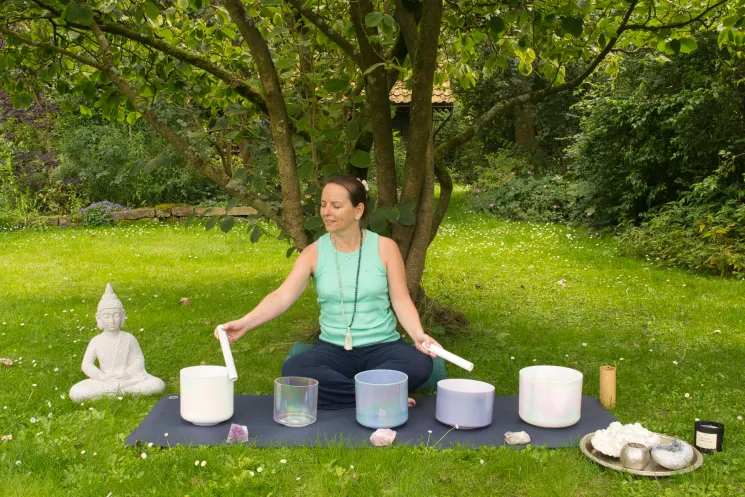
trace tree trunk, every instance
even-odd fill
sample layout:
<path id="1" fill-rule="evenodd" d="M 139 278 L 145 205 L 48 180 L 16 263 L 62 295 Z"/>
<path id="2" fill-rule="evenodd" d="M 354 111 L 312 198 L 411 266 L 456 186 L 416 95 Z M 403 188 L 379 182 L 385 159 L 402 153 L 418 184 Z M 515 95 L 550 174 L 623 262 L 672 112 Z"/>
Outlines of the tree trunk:
<path id="1" fill-rule="evenodd" d="M 409 226 L 398 224 L 394 227 L 393 238 L 398 245 L 404 260 L 407 261 L 415 233 L 416 227 L 419 223 L 427 223 L 431 230 L 431 208 L 425 211 L 419 204 L 424 200 L 421 195 L 429 167 L 433 161 L 427 162 L 428 151 L 431 147 L 432 121 L 432 98 L 434 75 L 437 64 L 437 50 L 442 14 L 442 0 L 427 0 L 423 5 L 416 50 L 413 59 L 412 86 L 409 129 L 410 133 L 406 156 L 404 181 L 400 197 L 401 201 L 413 201 L 416 207 L 417 219 L 415 225 Z M 420 213 L 424 213 L 424 220 L 418 217 Z M 427 241 L 431 232 L 427 231 Z"/>
<path id="2" fill-rule="evenodd" d="M 515 106 L 514 110 L 515 116 L 515 142 L 519 148 L 526 152 L 534 153 L 536 149 L 535 133 L 535 129 L 532 108 L 530 104 L 521 104 Z"/>

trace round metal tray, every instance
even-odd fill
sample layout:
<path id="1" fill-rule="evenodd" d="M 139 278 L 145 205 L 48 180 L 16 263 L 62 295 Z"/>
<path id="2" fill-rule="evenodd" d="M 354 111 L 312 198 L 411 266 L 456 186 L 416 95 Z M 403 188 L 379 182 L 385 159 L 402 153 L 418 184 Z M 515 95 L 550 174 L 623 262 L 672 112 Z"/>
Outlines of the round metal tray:
<path id="1" fill-rule="evenodd" d="M 658 477 L 664 477 L 691 472 L 701 467 L 703 463 L 703 455 L 693 446 L 694 456 L 687 467 L 679 470 L 669 470 L 661 466 L 652 460 L 649 463 L 643 470 L 636 470 L 625 468 L 621 465 L 619 458 L 606 455 L 593 448 L 591 441 L 595 431 L 584 436 L 580 442 L 580 446 L 582 453 L 590 459 L 603 466 L 612 469 L 636 475 Z M 658 434 L 663 444 L 669 444 L 676 438 L 664 435 Z"/>

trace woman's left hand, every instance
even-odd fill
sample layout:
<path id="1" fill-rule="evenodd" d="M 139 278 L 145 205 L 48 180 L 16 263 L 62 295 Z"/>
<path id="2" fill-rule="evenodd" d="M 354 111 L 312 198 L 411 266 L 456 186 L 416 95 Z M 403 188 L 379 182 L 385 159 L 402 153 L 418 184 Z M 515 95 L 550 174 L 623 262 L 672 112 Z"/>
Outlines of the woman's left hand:
<path id="1" fill-rule="evenodd" d="M 429 351 L 428 347 L 433 344 L 441 347 L 439 343 L 431 337 L 425 333 L 421 333 L 415 337 L 413 337 L 416 348 L 421 352 L 426 354 L 432 357 L 432 358 L 436 358 L 438 356 L 434 353 Z"/>

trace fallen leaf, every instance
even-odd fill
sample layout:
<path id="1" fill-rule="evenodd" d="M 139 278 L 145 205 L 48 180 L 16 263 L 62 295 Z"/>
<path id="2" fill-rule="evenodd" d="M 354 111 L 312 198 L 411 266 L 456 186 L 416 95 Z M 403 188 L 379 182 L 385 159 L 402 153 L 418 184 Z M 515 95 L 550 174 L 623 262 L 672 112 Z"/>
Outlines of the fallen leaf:
<path id="1" fill-rule="evenodd" d="M 0 436 L 0 441 L 11 441 L 13 438 L 12 434 L 10 434 L 6 435 Z"/>
<path id="2" fill-rule="evenodd" d="M 14 362 L 14 361 L 8 358 L 0 358 L 0 364 L 2 364 L 6 366 L 12 366 Z"/>
<path id="3" fill-rule="evenodd" d="M 185 297 L 184 297 L 179 300 L 180 304 L 187 306 L 191 305 L 191 302 L 189 298 Z"/>
<path id="4" fill-rule="evenodd" d="M 200 361 L 200 365 L 205 365 L 207 364 L 206 361 L 202 360 L 204 361 Z"/>

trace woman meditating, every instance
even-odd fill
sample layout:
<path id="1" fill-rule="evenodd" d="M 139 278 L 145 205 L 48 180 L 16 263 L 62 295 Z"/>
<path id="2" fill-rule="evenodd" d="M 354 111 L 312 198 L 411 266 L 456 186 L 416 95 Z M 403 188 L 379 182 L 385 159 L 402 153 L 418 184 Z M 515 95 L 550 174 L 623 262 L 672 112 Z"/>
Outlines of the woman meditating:
<path id="1" fill-rule="evenodd" d="M 284 313 L 303 294 L 312 276 L 320 309 L 321 337 L 311 350 L 292 357 L 282 366 L 282 375 L 310 377 L 319 381 L 318 407 L 324 410 L 355 406 L 355 374 L 372 369 L 392 369 L 408 374 L 408 388 L 413 389 L 426 382 L 432 371 L 432 357 L 437 357 L 425 348 L 438 343 L 423 331 L 419 316 L 406 287 L 404 263 L 397 245 L 393 240 L 360 228 L 360 221 L 368 212 L 367 186 L 354 176 L 340 175 L 329 178 L 322 192 L 321 215 L 328 233 L 302 251 L 289 275 L 279 288 L 265 297 L 256 307 L 242 318 L 222 325 L 231 343 L 249 331 Z M 396 330 L 396 317 L 414 342 L 415 348 L 404 342 Z"/>

